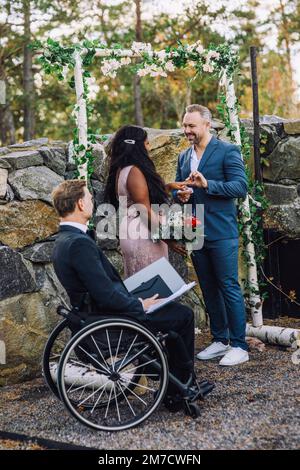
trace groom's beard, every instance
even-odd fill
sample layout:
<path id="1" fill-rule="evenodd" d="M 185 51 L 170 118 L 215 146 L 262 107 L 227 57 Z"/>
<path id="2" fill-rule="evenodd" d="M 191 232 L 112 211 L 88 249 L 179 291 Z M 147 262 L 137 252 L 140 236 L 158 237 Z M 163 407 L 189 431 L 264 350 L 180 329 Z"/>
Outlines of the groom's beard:
<path id="1" fill-rule="evenodd" d="M 196 145 L 200 144 L 201 140 L 200 136 L 195 134 L 186 134 L 185 133 L 186 137 L 191 145 Z"/>

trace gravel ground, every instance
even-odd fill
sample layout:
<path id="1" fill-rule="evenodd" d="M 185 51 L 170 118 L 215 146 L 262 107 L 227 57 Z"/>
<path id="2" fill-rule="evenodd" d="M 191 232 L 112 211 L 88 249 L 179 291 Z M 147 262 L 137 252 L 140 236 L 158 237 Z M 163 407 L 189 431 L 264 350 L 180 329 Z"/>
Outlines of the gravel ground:
<path id="1" fill-rule="evenodd" d="M 137 428 L 117 433 L 96 432 L 87 428 L 75 421 L 67 412 L 62 405 L 49 391 L 42 378 L 21 384 L 2 388 L 0 407 L 0 430 L 14 432 L 101 449 L 142 449 L 159 450 L 176 449 L 180 450 L 223 449 L 295 449 L 300 447 L 300 365 L 293 364 L 291 360 L 291 351 L 275 346 L 267 346 L 262 353 L 256 350 L 250 351 L 250 362 L 231 368 L 220 368 L 218 361 L 196 362 L 198 377 L 210 379 L 216 383 L 216 388 L 201 405 L 201 416 L 194 420 L 180 412 L 175 414 L 168 413 L 163 407 Z M 197 351 L 210 342 L 209 331 L 203 331 L 197 337 Z M 290 326 L 300 327 L 300 320 L 284 319 L 277 322 L 282 325 L 284 320 Z M 0 441 L 0 449 L 9 448 L 9 442 Z"/>

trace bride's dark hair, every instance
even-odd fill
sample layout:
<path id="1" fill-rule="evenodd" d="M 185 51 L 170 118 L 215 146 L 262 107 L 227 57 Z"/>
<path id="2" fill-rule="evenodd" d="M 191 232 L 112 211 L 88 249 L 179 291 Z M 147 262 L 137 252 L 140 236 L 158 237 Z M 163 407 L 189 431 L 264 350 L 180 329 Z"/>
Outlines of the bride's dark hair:
<path id="1" fill-rule="evenodd" d="M 168 197 L 165 189 L 165 185 L 163 180 L 157 172 L 145 146 L 145 142 L 147 138 L 147 133 L 143 128 L 132 125 L 125 125 L 118 130 L 113 138 L 108 151 L 108 156 L 110 161 L 109 174 L 105 190 L 105 200 L 118 207 L 118 200 L 116 194 L 116 179 L 117 171 L 127 166 L 133 165 L 139 168 L 144 175 L 147 182 L 149 193 L 150 203 L 161 204 L 168 201 Z M 127 143 L 126 140 L 135 141 L 135 143 Z"/>

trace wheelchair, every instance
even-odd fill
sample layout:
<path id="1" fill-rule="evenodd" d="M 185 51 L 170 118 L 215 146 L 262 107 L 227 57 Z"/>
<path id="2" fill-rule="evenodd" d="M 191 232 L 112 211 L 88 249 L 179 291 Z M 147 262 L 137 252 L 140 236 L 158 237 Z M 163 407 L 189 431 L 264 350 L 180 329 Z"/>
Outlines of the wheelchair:
<path id="1" fill-rule="evenodd" d="M 182 383 L 169 371 L 167 351 L 165 345 L 168 335 L 160 332 L 155 334 L 137 322 L 127 318 L 117 318 L 109 316 L 87 316 L 61 306 L 59 306 L 56 312 L 64 318 L 52 331 L 45 346 L 43 357 L 43 374 L 48 387 L 64 404 L 66 408 L 79 422 L 93 429 L 105 431 L 121 431 L 137 426 L 151 416 L 164 400 L 169 384 L 175 387 L 184 404 L 185 413 L 194 418 L 200 417 L 200 409 L 196 401 L 201 400 L 212 390 L 214 384 L 204 381 L 197 383 L 193 372 L 186 383 Z"/>

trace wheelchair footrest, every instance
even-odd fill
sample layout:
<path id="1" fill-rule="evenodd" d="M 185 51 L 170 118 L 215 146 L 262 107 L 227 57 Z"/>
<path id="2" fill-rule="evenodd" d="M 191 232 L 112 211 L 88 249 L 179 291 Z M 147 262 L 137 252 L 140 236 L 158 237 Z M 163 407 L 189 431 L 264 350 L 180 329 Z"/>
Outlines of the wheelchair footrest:
<path id="1" fill-rule="evenodd" d="M 202 399 L 211 392 L 214 388 L 215 387 L 214 383 L 204 380 L 202 381 L 197 383 L 196 386 L 189 389 L 189 393 L 187 397 L 185 397 L 185 400 L 192 403 L 193 402 L 197 400 Z"/>

